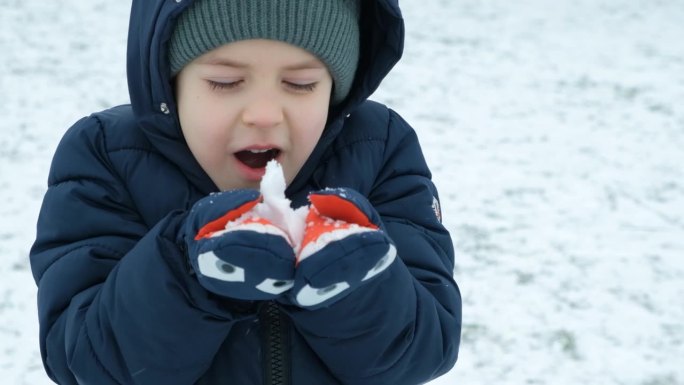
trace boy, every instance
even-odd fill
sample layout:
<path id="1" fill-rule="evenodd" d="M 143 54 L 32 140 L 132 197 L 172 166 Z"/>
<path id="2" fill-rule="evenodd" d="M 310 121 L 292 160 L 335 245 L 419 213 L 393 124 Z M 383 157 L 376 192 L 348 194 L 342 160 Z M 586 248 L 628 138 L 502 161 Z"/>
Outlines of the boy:
<path id="1" fill-rule="evenodd" d="M 115 107 L 80 120 L 66 133 L 55 154 L 30 260 L 38 288 L 41 351 L 46 371 L 59 384 L 418 384 L 439 376 L 454 366 L 460 338 L 461 298 L 453 277 L 453 247 L 448 233 L 440 223 L 437 195 L 413 130 L 393 110 L 366 100 L 402 54 L 403 24 L 396 0 L 367 0 L 133 0 L 128 44 L 128 75 L 131 105 Z M 254 215 L 262 198 L 257 190 L 267 162 L 276 159 L 283 167 L 289 200 L 308 215 L 303 237 L 296 237 L 273 220 Z"/>

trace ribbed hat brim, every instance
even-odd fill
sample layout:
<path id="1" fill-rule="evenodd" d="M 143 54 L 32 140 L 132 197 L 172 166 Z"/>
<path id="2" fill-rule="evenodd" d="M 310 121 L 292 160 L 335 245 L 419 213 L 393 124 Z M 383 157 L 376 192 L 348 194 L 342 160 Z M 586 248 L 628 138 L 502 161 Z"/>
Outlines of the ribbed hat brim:
<path id="1" fill-rule="evenodd" d="M 172 77 L 191 61 L 205 53 L 222 45 L 236 41 L 254 39 L 267 39 L 281 41 L 303 48 L 317 57 L 328 67 L 334 82 L 332 103 L 338 103 L 346 97 L 351 87 L 358 64 L 359 50 L 358 0 L 233 0 L 229 1 L 213 0 L 196 0 L 179 18 L 170 42 L 168 52 Z"/>

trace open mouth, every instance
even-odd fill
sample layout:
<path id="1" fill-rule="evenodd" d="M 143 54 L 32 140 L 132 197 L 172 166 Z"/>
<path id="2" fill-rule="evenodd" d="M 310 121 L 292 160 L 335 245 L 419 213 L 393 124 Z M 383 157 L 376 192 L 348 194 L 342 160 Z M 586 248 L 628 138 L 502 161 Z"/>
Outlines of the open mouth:
<path id="1" fill-rule="evenodd" d="M 241 151 L 235 153 L 236 158 L 242 163 L 248 167 L 254 169 L 259 169 L 264 168 L 269 161 L 274 159 L 280 154 L 280 150 L 273 148 L 269 149 L 253 149 Z"/>

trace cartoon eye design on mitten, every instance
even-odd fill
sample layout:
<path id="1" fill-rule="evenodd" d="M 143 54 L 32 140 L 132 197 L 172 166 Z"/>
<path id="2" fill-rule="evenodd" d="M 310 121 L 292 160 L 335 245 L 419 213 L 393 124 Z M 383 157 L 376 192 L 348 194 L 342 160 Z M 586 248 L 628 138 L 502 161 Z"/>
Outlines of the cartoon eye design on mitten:
<path id="1" fill-rule="evenodd" d="M 318 305 L 340 294 L 351 287 L 348 282 L 344 281 L 343 282 L 339 282 L 320 288 L 313 287 L 309 284 L 302 287 L 296 295 L 296 301 L 300 306 L 307 307 Z"/>
<path id="2" fill-rule="evenodd" d="M 299 305 L 305 307 L 309 307 L 317 305 L 327 301 L 332 298 L 339 295 L 353 286 L 348 281 L 341 281 L 320 288 L 314 287 L 309 284 L 302 287 L 296 294 L 296 300 Z M 388 251 L 371 269 L 367 271 L 361 282 L 369 280 L 388 268 L 396 258 L 396 248 L 390 244 Z"/>
<path id="3" fill-rule="evenodd" d="M 395 259 L 397 254 L 396 249 L 394 245 L 390 244 L 387 254 L 382 257 L 371 270 L 369 270 L 362 280 L 363 281 L 369 280 L 389 267 Z"/>
<path id="4" fill-rule="evenodd" d="M 218 258 L 212 250 L 199 255 L 198 260 L 199 272 L 204 276 L 228 282 L 245 282 L 245 269 L 229 263 Z"/>
<path id="5" fill-rule="evenodd" d="M 243 283 L 250 286 L 254 284 L 258 279 L 259 271 L 252 271 L 251 278 L 247 275 L 248 271 L 244 268 L 232 263 L 227 262 L 217 257 L 213 251 L 209 251 L 199 255 L 198 260 L 199 273 L 204 276 L 225 282 L 236 283 Z M 275 295 L 282 294 L 294 286 L 294 280 L 267 277 L 253 287 L 264 293 Z"/>
<path id="6" fill-rule="evenodd" d="M 275 295 L 278 295 L 285 292 L 290 289 L 294 286 L 294 280 L 287 280 L 279 279 L 267 278 L 255 287 L 263 292 Z"/>

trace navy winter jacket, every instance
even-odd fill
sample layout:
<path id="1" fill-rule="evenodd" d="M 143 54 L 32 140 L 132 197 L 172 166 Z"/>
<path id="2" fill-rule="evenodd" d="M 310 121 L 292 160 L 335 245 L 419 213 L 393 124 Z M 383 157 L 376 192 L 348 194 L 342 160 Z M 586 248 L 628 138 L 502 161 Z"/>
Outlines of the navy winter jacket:
<path id="1" fill-rule="evenodd" d="M 397 114 L 382 105 L 366 100 L 401 56 L 404 31 L 397 0 L 363 0 L 361 61 L 351 95 L 344 103 L 332 111 L 321 141 L 285 193 L 298 206 L 305 204 L 308 192 L 327 187 L 351 187 L 366 196 L 382 217 L 384 227 L 396 245 L 399 258 L 381 279 L 374 280 L 330 307 L 311 311 L 280 306 L 272 302 L 241 302 L 219 297 L 205 290 L 193 276 L 179 235 L 187 210 L 199 199 L 218 190 L 187 149 L 179 126 L 165 51 L 176 17 L 191 1 L 133 0 L 128 45 L 128 75 L 131 104 L 96 113 L 79 121 L 67 131 L 55 154 L 31 252 L 31 265 L 38 288 L 41 353 L 48 375 L 59 384 L 282 384 L 401 384 L 419 384 L 447 372 L 456 363 L 461 327 L 461 297 L 453 277 L 454 259 L 451 239 L 435 212 L 438 196 L 414 132 Z"/>

